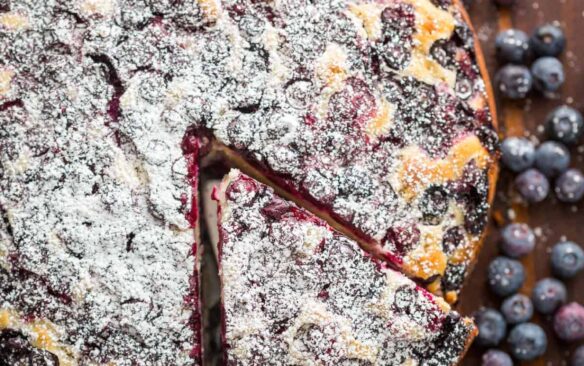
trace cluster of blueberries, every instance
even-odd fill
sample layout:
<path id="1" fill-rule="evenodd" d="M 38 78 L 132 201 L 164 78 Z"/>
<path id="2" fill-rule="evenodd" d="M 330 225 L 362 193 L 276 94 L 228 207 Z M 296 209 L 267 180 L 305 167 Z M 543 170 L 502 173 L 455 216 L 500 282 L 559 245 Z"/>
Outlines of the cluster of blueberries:
<path id="1" fill-rule="evenodd" d="M 573 203 L 577 202 L 584 197 L 584 175 L 579 169 L 570 169 L 571 156 L 568 147 L 577 144 L 584 132 L 584 120 L 581 113 L 573 108 L 565 105 L 556 108 L 547 117 L 545 123 L 546 133 L 550 140 L 544 142 L 536 147 L 534 143 L 525 137 L 508 137 L 501 143 L 501 160 L 505 167 L 518 174 L 515 180 L 516 188 L 525 200 L 531 203 L 540 202 L 548 196 L 550 189 L 550 180 L 555 179 L 554 190 L 557 198 L 562 202 Z"/>
<path id="2" fill-rule="evenodd" d="M 565 81 L 565 77 L 563 65 L 557 58 L 564 50 L 566 43 L 566 38 L 561 28 L 554 24 L 546 24 L 538 27 L 530 37 L 523 31 L 516 29 L 509 29 L 501 32 L 497 35 L 495 44 L 498 61 L 504 65 L 497 73 L 495 77 L 495 86 L 501 95 L 509 99 L 524 99 L 534 88 L 545 95 L 557 92 Z M 530 68 L 526 65 L 533 60 Z"/>
<path id="3" fill-rule="evenodd" d="M 503 300 L 499 311 L 493 308 L 482 308 L 474 315 L 479 331 L 476 344 L 486 347 L 498 347 L 506 336 L 508 349 L 515 360 L 526 361 L 535 359 L 543 355 L 547 348 L 547 337 L 545 331 L 538 325 L 530 321 L 536 311 L 542 315 L 552 317 L 554 331 L 557 337 L 566 342 L 575 342 L 584 340 L 584 306 L 574 302 L 567 304 L 568 293 L 564 283 L 559 280 L 571 279 L 584 269 L 584 251 L 579 244 L 569 241 L 558 242 L 552 249 L 550 258 L 551 268 L 555 278 L 544 278 L 536 283 L 530 297 L 519 292 L 525 282 L 525 269 L 518 259 L 532 252 L 536 243 L 536 237 L 532 229 L 525 223 L 512 223 L 503 228 L 500 246 L 502 254 L 494 259 L 488 267 L 488 283 L 492 292 Z M 513 366 L 513 361 L 509 354 L 501 350 L 492 348 L 483 355 L 483 366 Z M 580 346 L 572 356 L 571 366 L 584 366 L 584 346 Z"/>

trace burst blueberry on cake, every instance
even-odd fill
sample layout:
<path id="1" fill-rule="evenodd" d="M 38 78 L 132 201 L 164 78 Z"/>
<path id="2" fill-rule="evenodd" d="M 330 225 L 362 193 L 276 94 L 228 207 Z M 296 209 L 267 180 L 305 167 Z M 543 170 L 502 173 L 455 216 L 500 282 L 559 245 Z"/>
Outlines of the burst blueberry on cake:
<path id="1" fill-rule="evenodd" d="M 295 364 L 344 365 L 455 365 L 476 333 L 472 320 L 460 316 L 442 299 L 434 296 L 404 276 L 388 268 L 362 251 L 356 243 L 336 232 L 322 220 L 276 195 L 272 189 L 234 170 L 224 180 L 216 195 L 219 202 L 219 262 L 222 287 L 224 363 L 231 365 L 291 365 Z"/>
<path id="2" fill-rule="evenodd" d="M 199 364 L 201 355 L 197 234 L 199 171 L 218 158 L 278 187 L 279 191 L 325 219 L 345 235 L 357 239 L 362 248 L 453 303 L 481 244 L 496 167 L 496 137 L 488 81 L 481 75 L 482 61 L 465 15 L 458 4 L 449 0 L 320 1 L 292 0 L 268 2 L 245 0 L 200 0 L 196 1 L 104 0 L 48 1 L 0 0 L 0 273 L 0 354 L 10 363 L 29 362 L 66 365 L 89 364 Z"/>

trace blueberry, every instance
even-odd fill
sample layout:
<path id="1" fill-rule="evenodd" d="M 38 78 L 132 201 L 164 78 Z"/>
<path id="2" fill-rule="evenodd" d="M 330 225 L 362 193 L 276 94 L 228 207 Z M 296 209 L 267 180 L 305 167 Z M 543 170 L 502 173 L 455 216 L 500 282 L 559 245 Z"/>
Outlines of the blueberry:
<path id="1" fill-rule="evenodd" d="M 546 141 L 537 148 L 535 155 L 535 164 L 537 169 L 549 177 L 554 177 L 566 171 L 569 166 L 571 158 L 568 149 L 563 144 L 553 141 Z"/>
<path id="2" fill-rule="evenodd" d="M 499 33 L 496 38 L 495 44 L 496 48 L 497 56 L 500 62 L 505 63 L 512 63 L 521 64 L 525 62 L 527 58 L 529 50 L 529 38 L 525 32 L 515 29 L 509 29 Z"/>
<path id="3" fill-rule="evenodd" d="M 448 209 L 449 202 L 446 190 L 440 186 L 430 186 L 424 193 L 420 201 L 419 207 L 423 215 L 424 222 L 431 225 L 438 225 L 442 220 Z"/>
<path id="4" fill-rule="evenodd" d="M 507 340 L 511 354 L 518 360 L 523 361 L 527 361 L 535 359 L 543 355 L 547 348 L 547 337 L 544 331 L 539 325 L 532 323 L 524 323 L 516 326 L 512 329 Z"/>
<path id="5" fill-rule="evenodd" d="M 557 56 L 561 54 L 565 47 L 566 43 L 566 39 L 562 30 L 560 27 L 550 24 L 546 24 L 537 28 L 532 35 L 530 39 L 530 47 L 537 56 Z"/>
<path id="6" fill-rule="evenodd" d="M 574 203 L 580 201 L 584 195 L 584 174 L 580 170 L 576 169 L 570 169 L 561 174 L 557 179 L 555 183 L 555 189 L 556 195 L 560 201 L 570 203 Z"/>
<path id="7" fill-rule="evenodd" d="M 538 91 L 545 92 L 555 92 L 562 86 L 565 80 L 564 68 L 561 62 L 557 59 L 553 57 L 542 57 L 534 62 L 531 68 L 531 72 L 533 77 L 533 84 Z"/>
<path id="8" fill-rule="evenodd" d="M 513 258 L 517 258 L 528 254 L 535 248 L 535 236 L 529 225 L 522 223 L 513 223 L 506 226 L 502 231 L 501 250 L 506 255 Z"/>
<path id="9" fill-rule="evenodd" d="M 564 105 L 554 109 L 547 117 L 546 120 L 545 125 L 547 133 L 550 138 L 564 143 L 568 145 L 576 144 L 584 133 L 584 120 L 581 114 L 577 109 Z"/>
<path id="10" fill-rule="evenodd" d="M 584 345 L 579 347 L 574 351 L 574 352 L 572 356 L 570 365 L 573 366 L 584 366 Z"/>
<path id="11" fill-rule="evenodd" d="M 551 264 L 554 274 L 562 278 L 571 278 L 573 277 L 584 268 L 584 250 L 577 244 L 570 241 L 567 241 L 556 244 L 553 248 L 551 254 Z"/>
<path id="12" fill-rule="evenodd" d="M 475 319 L 479 332 L 475 342 L 479 345 L 487 347 L 496 346 L 502 341 L 506 334 L 506 323 L 502 314 L 497 310 L 490 308 L 481 308 L 475 315 Z"/>
<path id="13" fill-rule="evenodd" d="M 500 256 L 499 256 L 490 263 L 488 269 L 488 279 L 491 290 L 496 294 L 503 297 L 508 296 L 517 292 L 523 284 L 525 279 L 525 275 L 523 266 L 519 261 Z"/>
<path id="14" fill-rule="evenodd" d="M 536 283 L 532 292 L 532 299 L 535 309 L 542 314 L 551 314 L 560 306 L 566 302 L 567 296 L 567 291 L 565 285 L 561 282 L 552 278 L 544 278 Z"/>
<path id="15" fill-rule="evenodd" d="M 559 338 L 566 341 L 579 341 L 584 339 L 584 306 L 574 302 L 563 306 L 558 310 L 554 317 L 554 329 Z"/>
<path id="16" fill-rule="evenodd" d="M 514 137 L 508 137 L 501 143 L 502 162 L 507 168 L 515 172 L 521 172 L 531 167 L 535 161 L 535 148 L 532 142 L 526 138 Z"/>
<path id="17" fill-rule="evenodd" d="M 495 83 L 496 87 L 503 96 L 509 99 L 524 99 L 532 89 L 533 83 L 533 78 L 528 68 L 524 66 L 514 65 L 506 65 L 498 71 L 495 77 Z"/>
<path id="18" fill-rule="evenodd" d="M 516 177 L 515 184 L 519 192 L 525 200 L 531 203 L 541 202 L 548 196 L 550 187 L 549 182 L 545 175 L 535 169 L 529 169 Z"/>
<path id="19" fill-rule="evenodd" d="M 482 357 L 482 366 L 513 366 L 513 362 L 510 356 L 506 353 L 502 351 L 494 349 L 492 349 L 485 353 Z"/>
<path id="20" fill-rule="evenodd" d="M 533 305 L 530 298 L 524 295 L 520 294 L 516 294 L 504 300 L 501 307 L 501 311 L 504 316 L 506 320 L 509 324 L 517 324 L 529 321 L 533 315 L 534 310 Z"/>

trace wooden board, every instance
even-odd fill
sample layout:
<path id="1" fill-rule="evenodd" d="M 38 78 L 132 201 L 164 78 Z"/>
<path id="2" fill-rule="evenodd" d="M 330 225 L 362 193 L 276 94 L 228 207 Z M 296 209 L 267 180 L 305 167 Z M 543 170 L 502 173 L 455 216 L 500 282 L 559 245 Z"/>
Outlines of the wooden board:
<path id="1" fill-rule="evenodd" d="M 494 39 L 498 31 L 511 26 L 531 33 L 536 26 L 548 22 L 558 21 L 565 30 L 568 41 L 567 50 L 562 57 L 566 70 L 567 82 L 559 94 L 546 99 L 536 93 L 526 101 L 517 103 L 498 101 L 501 130 L 502 135 L 525 135 L 541 141 L 545 138 L 541 130 L 546 115 L 556 106 L 565 103 L 584 111 L 584 77 L 582 68 L 584 60 L 584 0 L 517 0 L 517 5 L 509 11 L 498 10 L 491 0 L 474 0 L 469 12 L 483 47 L 492 77 L 498 66 L 494 56 Z M 527 222 L 538 232 L 538 238 L 535 253 L 523 260 L 527 273 L 527 280 L 522 292 L 529 295 L 536 280 L 549 276 L 549 248 L 559 240 L 565 238 L 584 244 L 584 203 L 569 205 L 560 203 L 553 197 L 548 198 L 545 202 L 529 206 L 522 203 L 513 190 L 513 175 L 503 170 L 499 183 L 490 232 L 473 273 L 462 294 L 459 309 L 463 314 L 469 314 L 483 306 L 500 307 L 500 300 L 490 294 L 486 284 L 486 269 L 489 263 L 498 253 L 499 227 L 511 221 Z M 554 366 L 566 365 L 570 352 L 578 345 L 569 345 L 558 341 L 553 334 L 550 318 L 536 316 L 534 321 L 543 326 L 548 335 L 549 346 L 545 356 L 536 361 L 522 365 Z M 577 278 L 567 283 L 570 301 L 576 301 L 584 304 L 584 273 Z M 468 366 L 478 366 L 484 349 L 473 346 L 462 365 Z M 584 170 L 584 140 L 579 148 L 572 148 L 573 166 Z"/>

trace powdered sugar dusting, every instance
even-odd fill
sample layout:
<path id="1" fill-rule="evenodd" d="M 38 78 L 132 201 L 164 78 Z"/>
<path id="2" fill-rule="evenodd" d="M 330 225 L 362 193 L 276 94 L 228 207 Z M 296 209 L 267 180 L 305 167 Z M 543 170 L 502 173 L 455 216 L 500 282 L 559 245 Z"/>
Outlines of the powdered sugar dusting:
<path id="1" fill-rule="evenodd" d="M 279 364 L 405 365 L 409 364 L 454 365 L 463 352 L 473 330 L 471 322 L 450 311 L 449 306 L 420 288 L 402 275 L 377 265 L 360 250 L 356 243 L 342 237 L 321 221 L 274 195 L 272 190 L 233 170 L 223 183 L 219 197 L 221 214 L 219 229 L 222 235 L 220 255 L 225 323 L 225 342 L 227 362 L 240 365 Z"/>

